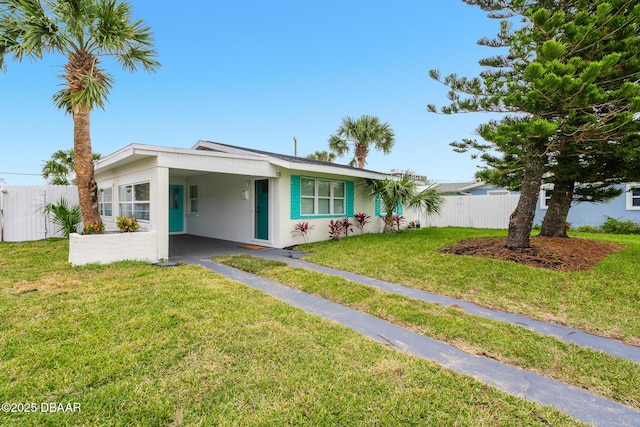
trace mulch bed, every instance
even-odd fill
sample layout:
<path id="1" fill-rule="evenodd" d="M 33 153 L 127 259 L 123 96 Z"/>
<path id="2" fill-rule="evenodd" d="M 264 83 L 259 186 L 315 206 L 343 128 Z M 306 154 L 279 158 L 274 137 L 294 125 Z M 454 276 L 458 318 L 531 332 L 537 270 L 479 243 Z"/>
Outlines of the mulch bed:
<path id="1" fill-rule="evenodd" d="M 519 263 L 531 266 L 563 271 L 590 270 L 603 258 L 609 254 L 620 250 L 625 245 L 574 238 L 531 237 L 530 242 L 531 248 L 513 250 L 505 248 L 506 237 L 489 237 L 487 238 L 473 238 L 461 240 L 454 245 L 440 249 L 439 252 L 460 255 L 464 255 L 513 261 Z"/>

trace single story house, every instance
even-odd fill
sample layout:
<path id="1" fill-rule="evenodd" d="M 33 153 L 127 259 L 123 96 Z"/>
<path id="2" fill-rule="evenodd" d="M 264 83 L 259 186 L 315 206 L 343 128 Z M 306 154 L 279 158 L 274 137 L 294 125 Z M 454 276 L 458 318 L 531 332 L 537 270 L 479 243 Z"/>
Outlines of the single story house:
<path id="1" fill-rule="evenodd" d="M 99 208 L 106 230 L 116 230 L 116 217 L 121 215 L 138 218 L 140 229 L 155 232 L 156 259 L 160 260 L 169 258 L 169 235 L 183 233 L 269 247 L 281 248 L 303 243 L 302 237 L 291 234 L 297 223 L 307 222 L 313 227 L 308 234 L 310 242 L 329 239 L 329 221 L 349 217 L 352 221 L 355 213 L 364 212 L 374 217 L 376 213 L 376 202 L 360 198 L 356 186 L 365 179 L 386 179 L 388 174 L 299 157 L 273 153 L 206 141 L 199 141 L 190 149 L 131 144 L 96 162 L 95 177 L 99 190 Z M 380 231 L 381 221 L 372 221 L 364 231 Z"/>
<path id="2" fill-rule="evenodd" d="M 481 181 L 474 181 L 470 182 L 437 183 L 435 187 L 444 195 L 501 195 L 518 194 L 518 192 L 509 191 L 508 189 L 495 186 L 491 184 L 487 184 Z"/>
<path id="3" fill-rule="evenodd" d="M 587 202 L 573 203 L 568 215 L 567 222 L 574 228 L 581 226 L 600 226 L 610 217 L 624 221 L 630 220 L 640 223 L 640 183 L 627 183 L 619 186 L 622 191 L 621 195 L 605 202 L 593 203 Z M 536 214 L 534 221 L 537 224 L 541 224 L 548 208 L 548 204 L 552 194 L 553 189 L 553 185 L 543 186 L 540 192 Z"/>

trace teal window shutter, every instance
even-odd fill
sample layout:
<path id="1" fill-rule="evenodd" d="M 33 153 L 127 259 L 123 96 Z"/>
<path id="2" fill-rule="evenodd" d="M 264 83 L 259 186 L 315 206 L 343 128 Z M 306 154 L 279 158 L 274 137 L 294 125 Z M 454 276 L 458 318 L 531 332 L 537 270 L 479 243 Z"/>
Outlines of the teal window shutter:
<path id="1" fill-rule="evenodd" d="M 354 181 L 346 181 L 346 195 L 345 193 L 346 201 L 346 209 L 345 213 L 347 217 L 353 217 L 354 213 Z"/>
<path id="2" fill-rule="evenodd" d="M 386 213 L 382 213 L 381 199 L 379 195 L 376 195 L 375 200 L 375 216 L 381 217 L 386 215 Z M 403 215 L 403 208 L 402 203 L 398 202 L 395 210 L 394 214 L 401 215 Z"/>
<path id="3" fill-rule="evenodd" d="M 300 210 L 300 176 L 296 175 L 292 175 L 291 178 L 290 204 L 291 202 L 291 219 L 301 219 Z"/>

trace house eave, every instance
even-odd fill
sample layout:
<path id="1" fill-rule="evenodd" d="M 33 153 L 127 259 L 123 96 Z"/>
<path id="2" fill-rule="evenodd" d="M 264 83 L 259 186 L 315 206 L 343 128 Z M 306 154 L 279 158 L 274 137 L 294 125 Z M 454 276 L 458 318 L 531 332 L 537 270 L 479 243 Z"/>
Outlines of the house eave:
<path id="1" fill-rule="evenodd" d="M 358 178 L 382 180 L 389 177 L 388 174 L 379 172 L 333 164 L 327 162 L 315 163 L 308 163 L 307 159 L 301 158 L 297 162 L 293 156 L 279 156 L 286 158 L 284 159 L 271 155 L 266 152 L 255 152 L 258 150 L 245 149 L 215 142 L 200 140 L 191 149 L 200 152 L 212 151 L 218 153 L 225 153 L 237 155 L 248 155 L 263 158 L 273 165 L 284 169 L 291 170 L 314 173 L 320 173 L 336 175 L 349 176 Z M 287 160 L 293 158 L 295 160 Z"/>

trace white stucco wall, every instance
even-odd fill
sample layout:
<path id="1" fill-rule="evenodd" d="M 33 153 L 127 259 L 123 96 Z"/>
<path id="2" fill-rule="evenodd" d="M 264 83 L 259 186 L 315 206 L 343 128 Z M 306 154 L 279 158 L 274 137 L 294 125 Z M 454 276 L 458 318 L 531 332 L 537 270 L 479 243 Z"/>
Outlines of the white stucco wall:
<path id="1" fill-rule="evenodd" d="M 345 218 L 347 215 L 330 218 L 313 218 L 291 219 L 291 204 L 290 200 L 291 184 L 291 175 L 298 175 L 316 178 L 326 178 L 338 180 L 354 181 L 354 213 L 364 212 L 371 216 L 369 224 L 365 225 L 364 230 L 365 233 L 378 232 L 382 231 L 382 223 L 380 219 L 375 216 L 375 201 L 372 199 L 364 199 L 359 196 L 358 191 L 359 179 L 345 176 L 295 171 L 289 171 L 283 170 L 279 183 L 279 188 L 283 197 L 280 198 L 279 207 L 280 214 L 277 219 L 280 231 L 280 238 L 279 247 L 286 247 L 304 243 L 302 236 L 292 236 L 292 232 L 296 224 L 302 222 L 306 222 L 314 228 L 307 234 L 310 242 L 327 240 L 329 237 L 329 225 L 330 221 Z M 354 225 L 352 235 L 360 234 L 360 230 Z M 355 224 L 355 219 L 350 217 L 351 222 Z"/>

